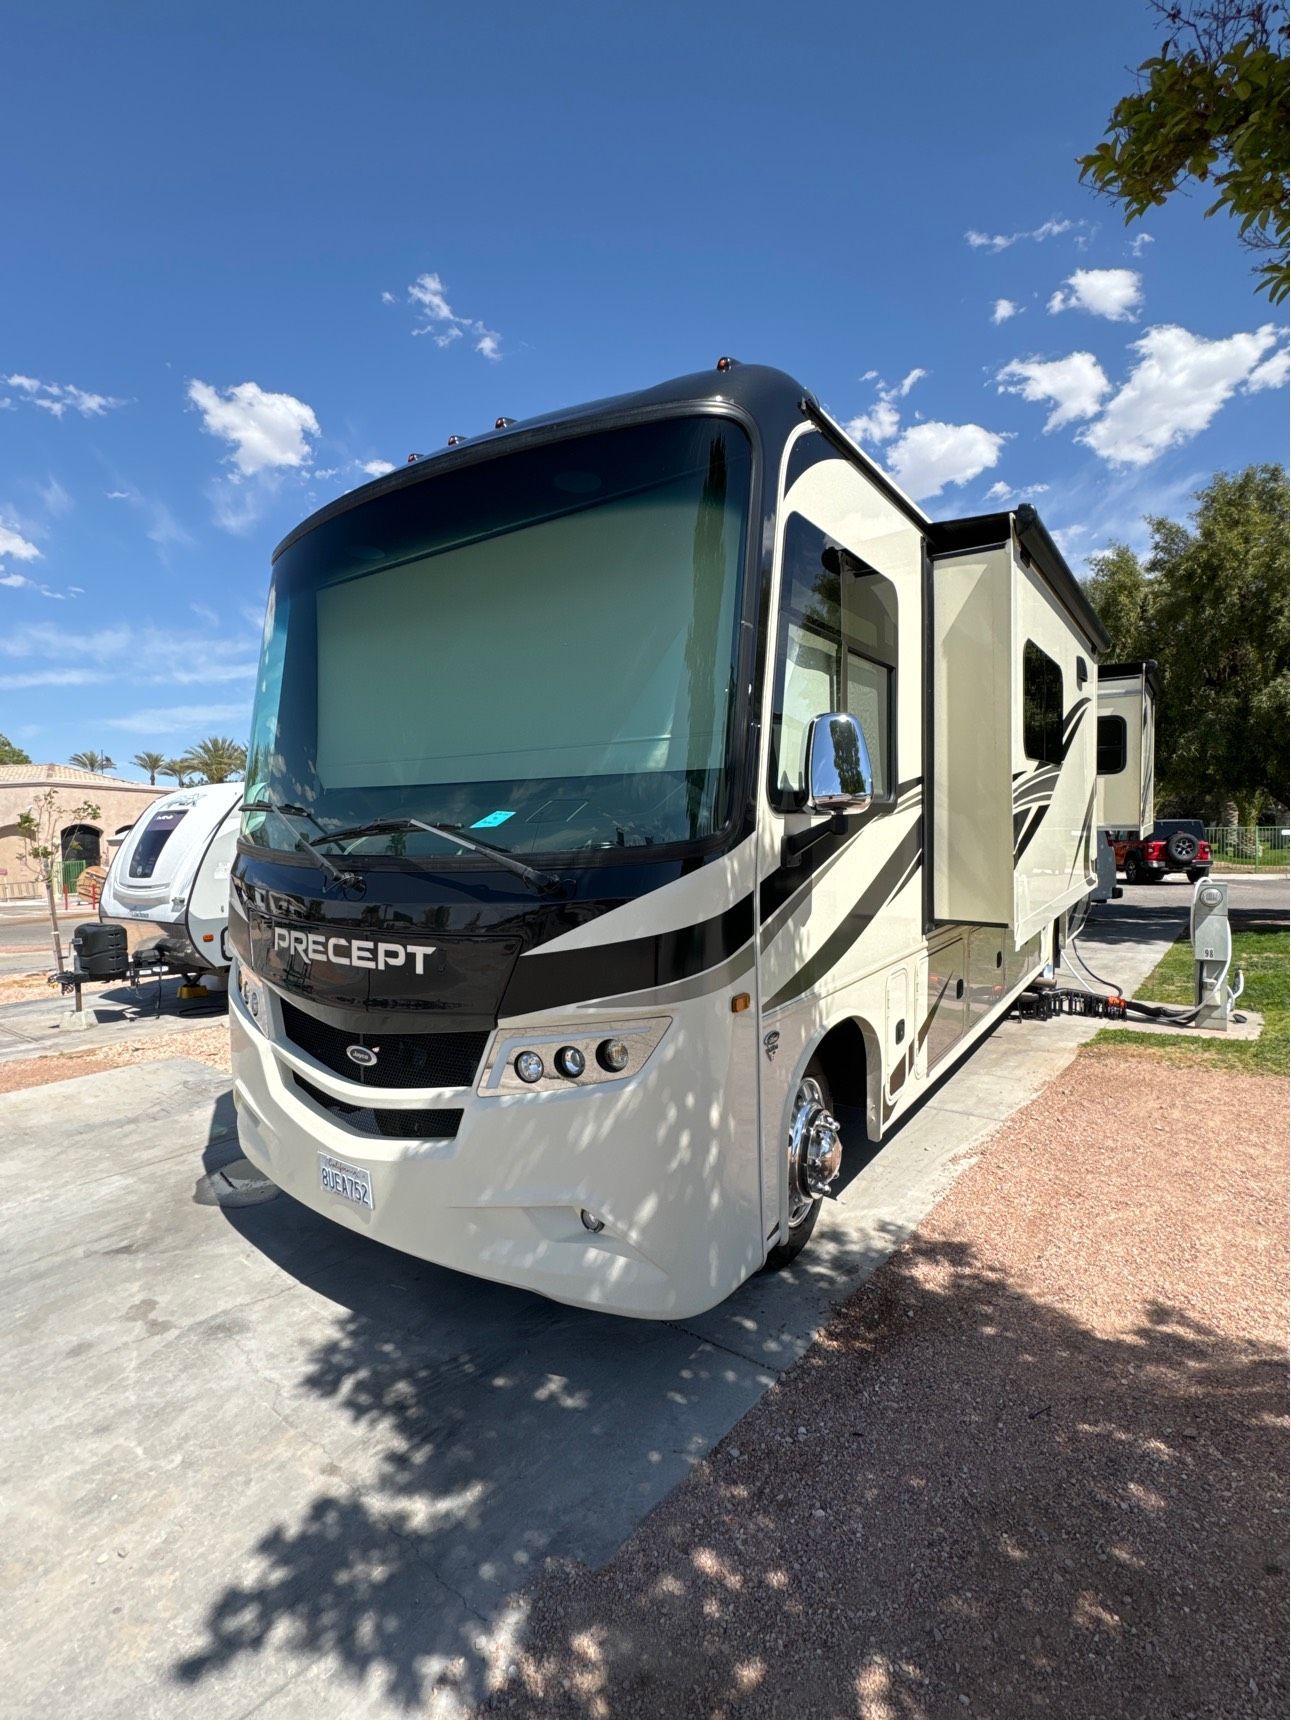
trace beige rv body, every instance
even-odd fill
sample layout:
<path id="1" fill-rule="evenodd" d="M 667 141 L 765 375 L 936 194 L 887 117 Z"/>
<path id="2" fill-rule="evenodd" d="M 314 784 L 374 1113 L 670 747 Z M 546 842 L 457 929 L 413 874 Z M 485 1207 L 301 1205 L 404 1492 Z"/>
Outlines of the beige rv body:
<path id="1" fill-rule="evenodd" d="M 1098 685 L 1098 829 L 1107 831 L 1113 839 L 1134 839 L 1149 834 L 1154 823 L 1155 664 L 1114 665 L 1100 669 Z"/>

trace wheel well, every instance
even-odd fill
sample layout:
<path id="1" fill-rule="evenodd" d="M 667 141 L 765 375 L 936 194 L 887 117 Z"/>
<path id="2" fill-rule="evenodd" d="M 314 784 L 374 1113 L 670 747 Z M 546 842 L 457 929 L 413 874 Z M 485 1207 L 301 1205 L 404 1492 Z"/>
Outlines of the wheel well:
<path id="1" fill-rule="evenodd" d="M 853 1107 L 864 1113 L 867 1087 L 867 1053 L 864 1035 L 858 1021 L 850 1017 L 831 1028 L 812 1053 L 822 1063 L 835 1107 Z"/>

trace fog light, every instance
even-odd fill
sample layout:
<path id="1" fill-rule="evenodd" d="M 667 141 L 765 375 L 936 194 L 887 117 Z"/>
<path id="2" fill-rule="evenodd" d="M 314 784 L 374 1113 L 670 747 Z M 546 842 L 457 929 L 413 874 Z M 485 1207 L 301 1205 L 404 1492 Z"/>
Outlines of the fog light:
<path id="1" fill-rule="evenodd" d="M 570 1079 L 576 1079 L 584 1073 L 586 1061 L 583 1051 L 574 1046 L 563 1046 L 557 1052 L 554 1060 L 558 1073 Z"/>
<path id="2" fill-rule="evenodd" d="M 522 1081 L 531 1084 L 540 1080 L 545 1072 L 542 1057 L 532 1050 L 526 1050 L 519 1053 L 514 1060 L 514 1068 L 517 1075 Z"/>
<path id="3" fill-rule="evenodd" d="M 601 1232 L 604 1228 L 604 1222 L 584 1208 L 580 1213 L 580 1219 L 585 1229 L 594 1234 Z"/>
<path id="4" fill-rule="evenodd" d="M 629 1046 L 622 1039 L 608 1039 L 601 1042 L 597 1050 L 597 1059 L 602 1068 L 612 1073 L 621 1072 L 627 1065 L 630 1059 Z"/>

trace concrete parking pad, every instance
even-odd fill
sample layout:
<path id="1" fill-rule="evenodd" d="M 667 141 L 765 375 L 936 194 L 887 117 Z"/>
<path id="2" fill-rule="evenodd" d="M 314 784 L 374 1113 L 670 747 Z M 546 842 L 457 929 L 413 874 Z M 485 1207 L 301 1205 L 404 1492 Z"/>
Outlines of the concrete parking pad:
<path id="1" fill-rule="evenodd" d="M 1004 1025 L 875 1155 L 853 1151 L 844 1188 L 795 1271 L 756 1279 L 711 1314 L 679 1326 L 630 1322 L 572 1310 L 416 1262 L 331 1225 L 283 1196 L 256 1205 L 212 1205 L 210 1175 L 240 1157 L 227 1078 L 185 1059 L 152 1063 L 0 1098 L 0 1135 L 7 1192 L 0 1263 L 11 1379 L 4 1536 L 8 1626 L 0 1670 L 14 1712 L 92 1709 L 96 1715 L 395 1714 L 414 1708 L 454 1715 L 473 1704 L 523 1628 L 523 1590 L 548 1554 L 599 1564 L 804 1349 L 832 1302 L 864 1278 L 923 1217 L 998 1123 L 1064 1067 L 1097 1022 Z M 1093 966 L 1136 985 L 1183 922 L 1179 904 L 1119 905 L 1087 934 Z"/>

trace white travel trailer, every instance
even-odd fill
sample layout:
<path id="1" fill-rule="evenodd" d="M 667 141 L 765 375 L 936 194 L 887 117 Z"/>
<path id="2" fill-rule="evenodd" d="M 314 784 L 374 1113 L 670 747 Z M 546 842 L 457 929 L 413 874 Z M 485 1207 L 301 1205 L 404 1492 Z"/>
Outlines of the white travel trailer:
<path id="1" fill-rule="evenodd" d="M 715 1304 L 764 1263 L 783 1264 L 803 1247 L 841 1163 L 839 1112 L 876 1143 L 1053 960 L 1069 914 L 1094 883 L 1095 675 L 1107 636 L 1032 508 L 934 524 L 783 372 L 725 362 L 706 374 L 485 435 L 375 481 L 318 512 L 279 546 L 270 593 L 229 925 L 239 968 L 229 1011 L 242 1149 L 283 1189 L 344 1225 L 417 1256 L 573 1303 L 643 1317 L 685 1317 Z"/>
<path id="2" fill-rule="evenodd" d="M 1152 830 L 1154 822 L 1154 767 L 1155 711 L 1159 685 L 1156 661 L 1100 665 L 1098 677 L 1097 767 L 1098 775 L 1098 827 L 1113 841 L 1138 839 Z"/>
<path id="3" fill-rule="evenodd" d="M 228 930 L 228 901 L 231 870 L 236 854 L 243 783 L 221 783 L 185 788 L 156 800 L 124 836 L 106 874 L 100 906 L 100 919 L 125 927 L 129 955 L 159 949 L 170 967 L 188 973 L 227 972 L 231 959 Z"/>

